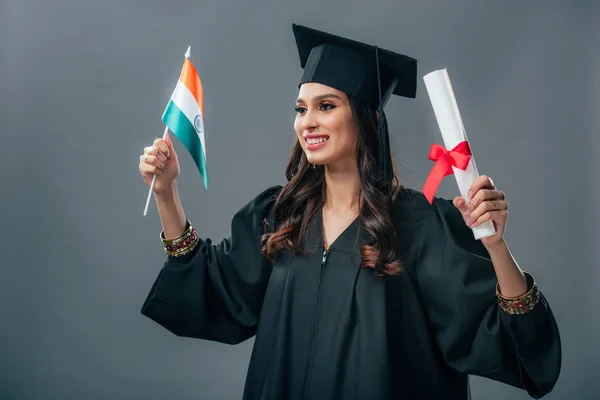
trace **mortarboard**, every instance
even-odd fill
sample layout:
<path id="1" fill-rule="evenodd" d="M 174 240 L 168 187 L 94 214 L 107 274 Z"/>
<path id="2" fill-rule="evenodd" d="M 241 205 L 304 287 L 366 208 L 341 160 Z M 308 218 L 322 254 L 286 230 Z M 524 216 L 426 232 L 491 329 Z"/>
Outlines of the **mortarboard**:
<path id="1" fill-rule="evenodd" d="M 375 108 L 380 111 L 379 136 L 379 148 L 380 178 L 388 185 L 393 175 L 387 129 L 383 129 L 383 109 L 392 94 L 409 98 L 416 97 L 417 73 L 417 61 L 411 57 L 363 43 L 299 25 L 293 23 L 293 31 L 300 59 L 301 67 L 305 70 L 298 86 L 308 82 L 320 83 L 337 89 Z"/>

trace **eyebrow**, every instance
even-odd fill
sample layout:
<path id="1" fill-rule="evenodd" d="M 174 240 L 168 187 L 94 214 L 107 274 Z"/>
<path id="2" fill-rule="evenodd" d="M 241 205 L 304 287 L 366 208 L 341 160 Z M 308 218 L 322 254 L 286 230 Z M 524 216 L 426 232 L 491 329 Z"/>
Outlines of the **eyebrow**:
<path id="1" fill-rule="evenodd" d="M 336 98 L 341 100 L 341 97 L 337 95 L 332 93 L 327 93 L 329 94 L 325 94 L 314 97 L 313 101 L 320 101 L 329 98 Z M 295 101 L 298 103 L 302 103 L 306 102 L 301 98 L 299 98 Z"/>

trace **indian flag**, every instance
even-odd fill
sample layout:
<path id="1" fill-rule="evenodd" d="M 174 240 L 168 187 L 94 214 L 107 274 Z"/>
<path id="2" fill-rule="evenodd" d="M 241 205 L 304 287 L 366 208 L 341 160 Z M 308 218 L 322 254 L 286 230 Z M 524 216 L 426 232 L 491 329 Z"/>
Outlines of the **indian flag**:
<path id="1" fill-rule="evenodd" d="M 183 67 L 179 79 L 163 114 L 162 119 L 164 123 L 169 129 L 182 143 L 191 155 L 197 166 L 203 180 L 204 185 L 206 190 L 208 187 L 208 178 L 207 171 L 203 113 L 203 88 L 198 74 L 194 66 L 190 60 L 190 47 L 186 53 Z"/>

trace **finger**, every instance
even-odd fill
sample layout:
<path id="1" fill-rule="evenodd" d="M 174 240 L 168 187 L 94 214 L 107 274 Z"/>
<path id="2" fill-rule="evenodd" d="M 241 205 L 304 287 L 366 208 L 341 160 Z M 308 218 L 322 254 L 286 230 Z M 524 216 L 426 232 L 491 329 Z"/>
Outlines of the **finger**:
<path id="1" fill-rule="evenodd" d="M 157 157 L 161 162 L 165 163 L 167 159 L 167 156 L 164 151 L 162 151 L 160 147 L 155 144 L 153 146 L 147 147 L 144 150 L 144 154 L 149 156 L 152 155 Z"/>
<path id="2" fill-rule="evenodd" d="M 165 139 L 165 143 L 166 143 L 168 147 L 169 153 L 173 153 L 174 152 L 173 143 L 170 136 L 170 133 L 167 132 Z"/>
<path id="3" fill-rule="evenodd" d="M 469 212 L 475 209 L 484 201 L 501 199 L 505 198 L 503 192 L 487 189 L 480 189 L 471 199 L 468 205 Z"/>
<path id="4" fill-rule="evenodd" d="M 456 208 L 460 211 L 466 223 L 469 213 L 467 206 L 468 205 L 466 201 L 463 197 L 459 196 L 458 196 L 453 199 L 453 203 Z"/>
<path id="5" fill-rule="evenodd" d="M 164 168 L 165 164 L 157 157 L 159 156 L 149 154 L 145 154 L 139 157 L 141 162 L 155 167 L 161 170 Z"/>
<path id="6" fill-rule="evenodd" d="M 482 175 L 480 176 L 474 180 L 470 187 L 469 193 L 469 197 L 472 198 L 479 190 L 484 189 L 495 189 L 495 187 L 492 182 L 490 178 L 486 175 Z"/>
<path id="7" fill-rule="evenodd" d="M 170 156 L 170 150 L 168 144 L 163 139 L 159 138 L 157 138 L 154 142 L 154 146 L 156 146 L 160 152 L 164 154 L 167 158 Z"/>
<path id="8" fill-rule="evenodd" d="M 164 171 L 153 165 L 146 163 L 143 159 L 143 155 L 140 159 L 139 169 L 143 176 L 148 176 L 153 174 L 158 175 L 159 175 Z"/>
<path id="9" fill-rule="evenodd" d="M 160 160 L 163 164 L 166 163 L 166 162 L 168 158 L 167 153 L 166 153 L 159 148 L 157 146 L 155 155 L 157 156 L 158 160 Z"/>
<path id="10" fill-rule="evenodd" d="M 508 208 L 508 204 L 502 200 L 489 200 L 481 203 L 475 210 L 471 211 L 469 215 L 469 219 L 468 223 L 472 223 L 481 219 L 484 215 L 488 214 L 492 216 L 499 212 L 506 212 Z"/>
<path id="11" fill-rule="evenodd" d="M 465 199 L 460 196 L 458 196 L 453 199 L 453 205 L 461 211 L 461 212 L 466 210 L 466 206 L 467 204 L 465 200 Z"/>
<path id="12" fill-rule="evenodd" d="M 474 228 L 488 221 L 492 221 L 496 222 L 497 226 L 503 226 L 508 218 L 508 210 L 496 210 L 492 211 L 489 211 L 485 213 L 478 218 L 473 222 L 469 225 Z"/>

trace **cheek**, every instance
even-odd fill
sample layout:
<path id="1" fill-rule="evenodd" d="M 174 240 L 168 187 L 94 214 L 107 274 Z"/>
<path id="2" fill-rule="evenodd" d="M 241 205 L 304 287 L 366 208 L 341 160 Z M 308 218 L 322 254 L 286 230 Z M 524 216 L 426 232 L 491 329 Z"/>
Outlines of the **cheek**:
<path id="1" fill-rule="evenodd" d="M 297 137 L 301 145 L 304 147 L 303 132 L 302 128 L 302 124 L 298 117 L 297 119 L 296 117 L 293 127 Z"/>
<path id="2" fill-rule="evenodd" d="M 295 132 L 296 132 L 296 135 L 300 136 L 302 135 L 302 131 L 301 122 L 299 118 L 297 116 L 294 121 L 293 127 Z"/>
<path id="3" fill-rule="evenodd" d="M 342 123 L 338 124 L 337 129 L 337 135 L 339 138 L 340 144 L 344 147 L 355 147 L 357 142 L 357 137 L 353 123 L 345 121 Z"/>
<path id="4" fill-rule="evenodd" d="M 343 145 L 346 150 L 350 152 L 354 152 L 356 148 L 357 144 L 357 138 L 353 130 L 348 129 L 344 132 Z"/>

